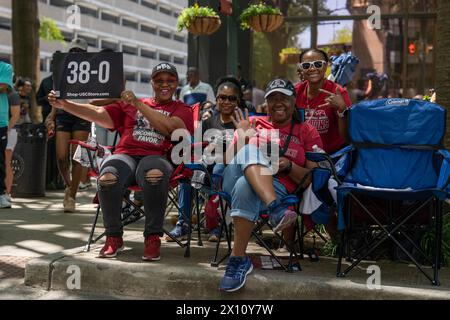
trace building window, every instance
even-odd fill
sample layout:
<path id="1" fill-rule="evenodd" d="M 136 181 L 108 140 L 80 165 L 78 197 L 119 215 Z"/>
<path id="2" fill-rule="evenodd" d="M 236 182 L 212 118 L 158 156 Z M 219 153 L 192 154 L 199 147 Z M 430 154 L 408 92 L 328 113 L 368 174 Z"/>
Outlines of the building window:
<path id="1" fill-rule="evenodd" d="M 159 60 L 165 62 L 172 62 L 171 60 L 171 56 L 169 55 L 164 54 L 160 53 L 159 56 Z"/>
<path id="2" fill-rule="evenodd" d="M 120 22 L 120 20 L 118 16 L 116 16 L 103 12 L 101 14 L 101 20 L 106 21 L 113 22 L 111 23 L 119 24 Z"/>
<path id="3" fill-rule="evenodd" d="M 141 4 L 143 5 L 141 6 L 144 6 L 154 10 L 157 10 L 157 4 L 143 0 L 142 0 Z"/>
<path id="4" fill-rule="evenodd" d="M 111 42 L 103 40 L 102 39 L 102 44 L 101 49 L 109 49 L 114 51 L 118 51 L 118 44 L 116 43 Z"/>
<path id="5" fill-rule="evenodd" d="M 159 32 L 159 36 L 170 39 L 172 38 L 171 35 L 171 33 L 163 30 L 160 30 Z"/>
<path id="6" fill-rule="evenodd" d="M 152 59 L 156 59 L 156 52 L 143 49 L 141 49 L 141 57 L 149 58 Z"/>
<path id="7" fill-rule="evenodd" d="M 125 27 L 133 28 L 134 29 L 138 29 L 138 24 L 137 22 L 126 19 L 122 19 L 122 25 Z"/>
<path id="8" fill-rule="evenodd" d="M 62 0 L 50 0 L 50 5 L 54 6 L 67 8 L 68 7 L 74 4 L 72 3 L 74 2 Z"/>
<path id="9" fill-rule="evenodd" d="M 129 54 L 132 55 L 138 55 L 138 48 L 126 45 L 123 45 L 122 48 L 123 53 Z"/>
<path id="10" fill-rule="evenodd" d="M 162 7 L 160 7 L 159 10 L 160 12 L 167 15 L 172 16 L 172 10 Z"/>
<path id="11" fill-rule="evenodd" d="M 153 27 L 145 25 L 142 24 L 141 27 L 141 31 L 143 32 L 152 33 L 150 34 L 154 34 L 156 35 L 157 33 L 157 31 L 156 27 Z"/>
<path id="12" fill-rule="evenodd" d="M 89 16 L 96 18 L 98 18 L 98 11 L 94 9 L 88 7 L 80 6 L 79 4 L 81 14 Z"/>
<path id="13" fill-rule="evenodd" d="M 125 77 L 126 81 L 135 82 L 137 77 L 136 78 L 136 73 L 134 72 L 125 72 Z"/>
<path id="14" fill-rule="evenodd" d="M 64 37 L 64 41 L 69 42 L 71 42 L 74 37 L 73 32 L 69 32 L 61 31 L 62 36 Z"/>
<path id="15" fill-rule="evenodd" d="M 184 58 L 178 57 L 174 57 L 173 62 L 176 64 L 184 65 Z"/>
<path id="16" fill-rule="evenodd" d="M 40 71 L 44 71 L 43 72 L 47 71 L 46 68 L 46 60 L 44 59 L 40 59 Z"/>
<path id="17" fill-rule="evenodd" d="M 150 74 L 142 74 L 141 72 L 141 77 L 140 82 L 143 83 L 150 83 L 151 79 L 151 78 Z"/>
<path id="18" fill-rule="evenodd" d="M 80 35 L 77 37 L 82 38 L 87 42 L 90 47 L 98 48 L 98 40 L 95 38 L 89 37 L 84 35 Z"/>
<path id="19" fill-rule="evenodd" d="M 186 39 L 185 41 L 185 37 L 177 35 L 174 35 L 173 39 L 176 41 L 180 42 L 185 43 Z"/>
<path id="20" fill-rule="evenodd" d="M 11 19 L 6 18 L 4 17 L 0 17 L 0 29 L 11 30 Z"/>

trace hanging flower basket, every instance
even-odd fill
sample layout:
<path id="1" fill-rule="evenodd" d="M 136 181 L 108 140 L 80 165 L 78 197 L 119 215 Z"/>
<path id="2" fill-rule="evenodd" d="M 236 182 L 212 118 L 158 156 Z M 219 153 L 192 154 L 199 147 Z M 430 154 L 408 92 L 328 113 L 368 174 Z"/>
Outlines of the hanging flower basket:
<path id="1" fill-rule="evenodd" d="M 271 32 L 275 30 L 281 26 L 284 20 L 284 18 L 279 9 L 274 7 L 268 6 L 262 3 L 256 5 L 252 5 L 243 11 L 240 17 L 241 23 L 241 28 L 245 30 L 249 28 L 257 32 Z"/>
<path id="2" fill-rule="evenodd" d="M 200 7 L 197 3 L 193 6 L 189 7 L 182 10 L 178 18 L 177 25 L 178 31 L 182 31 L 185 27 L 190 33 L 197 35 L 209 35 L 217 31 L 220 27 L 221 23 L 220 19 L 218 15 L 212 8 L 206 7 Z"/>
<path id="3" fill-rule="evenodd" d="M 275 30 L 281 26 L 285 18 L 281 15 L 260 15 L 258 16 L 254 16 L 250 18 L 249 24 L 252 29 L 257 32 L 271 32 Z"/>
<path id="4" fill-rule="evenodd" d="M 188 28 L 187 28 L 189 32 L 195 35 L 210 35 L 217 31 L 219 28 L 221 24 L 221 22 L 220 18 L 216 17 L 198 17 L 190 24 Z"/>

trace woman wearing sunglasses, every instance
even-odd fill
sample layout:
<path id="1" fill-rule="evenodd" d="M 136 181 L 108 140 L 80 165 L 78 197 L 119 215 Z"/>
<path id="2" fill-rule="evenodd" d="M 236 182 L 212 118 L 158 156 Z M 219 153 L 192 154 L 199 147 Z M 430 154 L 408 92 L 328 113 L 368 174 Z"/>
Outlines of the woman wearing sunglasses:
<path id="1" fill-rule="evenodd" d="M 329 60 L 327 55 L 324 51 L 316 49 L 310 49 L 301 53 L 299 67 L 299 77 L 304 80 L 296 85 L 296 103 L 299 108 L 305 109 L 305 120 L 317 129 L 321 137 L 323 143 L 324 149 L 327 153 L 332 153 L 340 149 L 344 144 L 347 139 L 347 127 L 345 117 L 345 110 L 351 106 L 351 101 L 346 89 L 333 82 L 326 79 L 325 76 Z"/>

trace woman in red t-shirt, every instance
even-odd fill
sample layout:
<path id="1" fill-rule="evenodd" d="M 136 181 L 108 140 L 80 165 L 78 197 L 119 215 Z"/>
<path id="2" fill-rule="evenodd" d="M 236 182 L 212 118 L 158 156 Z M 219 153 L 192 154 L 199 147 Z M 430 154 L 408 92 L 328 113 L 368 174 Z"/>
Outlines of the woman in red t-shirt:
<path id="1" fill-rule="evenodd" d="M 321 137 L 324 146 L 324 150 L 328 153 L 332 153 L 340 149 L 344 144 L 347 139 L 347 125 L 345 119 L 345 110 L 351 106 L 351 101 L 346 89 L 331 81 L 325 79 L 325 74 L 329 60 L 327 55 L 324 51 L 316 49 L 310 49 L 300 54 L 300 77 L 305 80 L 296 85 L 296 101 L 297 107 L 305 109 L 305 120 L 317 129 Z"/>
<path id="2" fill-rule="evenodd" d="M 295 107 L 295 90 L 292 83 L 283 79 L 275 79 L 268 84 L 265 96 L 267 102 L 270 119 L 265 120 L 248 118 L 248 111 L 245 116 L 241 110 L 236 111 L 234 122 L 236 130 L 234 143 L 228 148 L 226 156 L 228 164 L 223 173 L 222 190 L 231 195 L 231 206 L 230 215 L 233 219 L 234 229 L 234 244 L 225 273 L 220 285 L 222 291 L 231 292 L 240 289 L 244 284 L 247 276 L 253 269 L 250 259 L 246 254 L 246 250 L 252 231 L 261 211 L 267 210 L 270 223 L 274 231 L 280 231 L 290 227 L 295 223 L 297 216 L 281 199 L 294 191 L 316 164 L 306 159 L 305 152 L 312 151 L 314 145 L 321 147 L 320 137 L 315 128 L 308 124 L 302 122 Z M 278 154 L 274 151 L 280 149 Z"/>
<path id="3" fill-rule="evenodd" d="M 86 120 L 96 123 L 105 128 L 112 130 L 118 130 L 121 135 L 120 142 L 117 146 L 114 155 L 107 158 L 101 167 L 98 190 L 99 199 L 102 210 L 105 230 L 107 236 L 105 244 L 98 257 L 109 258 L 116 256 L 118 251 L 123 250 L 123 228 L 121 220 L 122 199 L 128 186 L 136 184 L 143 189 L 146 221 L 144 233 L 145 241 L 145 250 L 141 259 L 151 261 L 160 260 L 160 238 L 163 234 L 162 230 L 169 189 L 169 181 L 173 168 L 166 157 L 166 153 L 171 143 L 170 139 L 172 132 L 178 129 L 186 129 L 191 131 L 184 133 L 189 137 L 193 130 L 192 109 L 180 101 L 173 101 L 173 96 L 177 87 L 178 79 L 178 74 L 175 67 L 168 63 L 161 63 L 153 68 L 151 79 L 151 84 L 155 94 L 155 98 L 145 99 L 137 99 L 132 91 L 123 91 L 120 101 L 104 107 L 99 107 L 88 104 L 80 104 L 64 100 L 57 100 L 54 91 L 49 94 L 49 101 L 52 106 L 66 111 Z"/>

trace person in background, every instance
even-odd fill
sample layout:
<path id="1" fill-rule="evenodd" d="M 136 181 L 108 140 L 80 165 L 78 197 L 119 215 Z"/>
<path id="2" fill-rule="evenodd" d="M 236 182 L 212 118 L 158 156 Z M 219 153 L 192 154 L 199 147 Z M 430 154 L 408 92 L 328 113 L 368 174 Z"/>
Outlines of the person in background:
<path id="1" fill-rule="evenodd" d="M 30 96 L 32 92 L 32 83 L 30 79 L 26 78 L 18 78 L 15 86 L 18 93 L 20 97 L 20 118 L 18 121 L 17 125 L 26 124 L 32 123 L 30 115 L 31 105 L 31 98 Z"/>
<path id="2" fill-rule="evenodd" d="M 47 152 L 46 175 L 46 188 L 54 190 L 64 189 L 64 183 L 59 173 L 56 155 L 56 139 L 54 130 L 47 132 Z M 48 94 L 53 90 L 53 76 L 52 74 L 42 80 L 36 95 L 36 99 L 39 106 L 40 104 L 42 111 L 43 118 L 45 121 L 53 109 L 47 99 Z M 56 51 L 55 53 L 60 53 L 60 51 Z"/>
<path id="3" fill-rule="evenodd" d="M 7 145 L 9 118 L 9 104 L 8 97 L 9 93 L 13 90 L 13 85 L 12 81 L 13 77 L 12 67 L 10 64 L 0 60 L 0 208 L 11 208 L 11 203 L 8 199 L 5 193 L 6 192 L 5 177 L 6 179 L 5 160 L 5 150 Z"/>
<path id="4" fill-rule="evenodd" d="M 15 91 L 11 91 L 8 98 L 9 102 L 10 112 L 10 116 L 8 128 L 8 140 L 5 152 L 5 165 L 6 173 L 5 184 L 6 188 L 5 195 L 10 203 L 11 201 L 12 203 L 11 194 L 13 182 L 13 171 L 11 162 L 15 146 L 16 146 L 18 137 L 18 131 L 21 127 L 16 125 L 21 117 L 21 111 L 20 113 L 21 104 L 21 100 L 19 94 Z"/>
<path id="5" fill-rule="evenodd" d="M 202 103 L 206 101 L 213 102 L 215 105 L 216 101 L 215 96 L 212 87 L 207 83 L 200 81 L 200 77 L 198 68 L 193 67 L 189 67 L 186 77 L 188 82 L 182 89 L 179 96 L 180 100 L 189 105 L 193 105 L 197 103 Z"/>
<path id="6" fill-rule="evenodd" d="M 83 141 L 87 140 L 91 131 L 91 123 L 85 120 L 67 112 L 62 109 L 52 108 L 52 110 L 45 120 L 45 124 L 47 128 L 48 132 L 56 132 L 56 154 L 59 172 L 63 178 L 65 185 L 65 194 L 63 204 L 64 212 L 76 212 L 76 197 L 81 177 L 85 175 L 87 170 L 81 166 L 78 162 L 72 161 L 72 170 L 70 170 L 70 163 L 69 156 L 75 152 L 75 148 L 72 148 L 68 141 L 72 139 Z M 76 38 L 71 43 L 69 47 L 69 52 L 75 53 L 87 52 L 88 46 L 87 42 L 81 38 Z M 74 158 L 71 155 L 70 159 Z"/>

